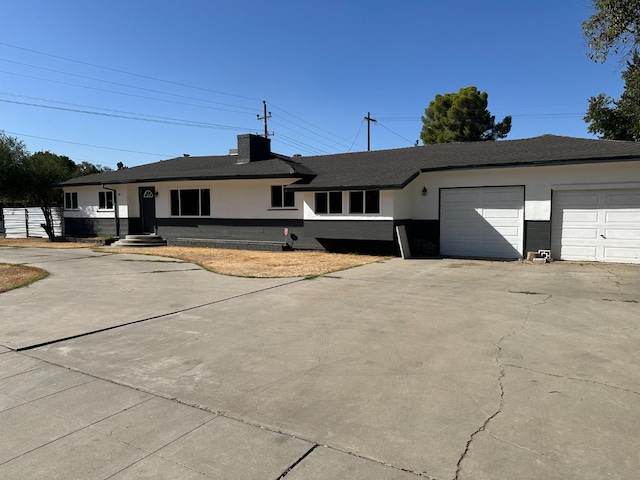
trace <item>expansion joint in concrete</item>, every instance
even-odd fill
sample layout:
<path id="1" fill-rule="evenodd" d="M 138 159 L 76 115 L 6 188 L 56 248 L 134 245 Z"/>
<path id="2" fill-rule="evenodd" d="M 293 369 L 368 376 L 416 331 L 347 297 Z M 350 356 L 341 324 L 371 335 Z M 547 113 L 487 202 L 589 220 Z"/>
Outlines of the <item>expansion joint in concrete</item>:
<path id="1" fill-rule="evenodd" d="M 275 480 L 280 480 L 284 478 L 300 463 L 316 449 L 319 445 L 316 443 L 306 452 L 291 465 Z"/>

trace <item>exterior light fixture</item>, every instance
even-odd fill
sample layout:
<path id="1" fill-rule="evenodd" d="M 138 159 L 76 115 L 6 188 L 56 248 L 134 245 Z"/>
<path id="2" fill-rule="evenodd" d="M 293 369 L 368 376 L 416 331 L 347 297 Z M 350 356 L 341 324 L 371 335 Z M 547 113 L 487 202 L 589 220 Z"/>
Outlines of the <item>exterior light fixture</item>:
<path id="1" fill-rule="evenodd" d="M 424 186 L 421 192 L 422 196 L 426 196 L 427 194 L 427 188 L 425 187 Z"/>

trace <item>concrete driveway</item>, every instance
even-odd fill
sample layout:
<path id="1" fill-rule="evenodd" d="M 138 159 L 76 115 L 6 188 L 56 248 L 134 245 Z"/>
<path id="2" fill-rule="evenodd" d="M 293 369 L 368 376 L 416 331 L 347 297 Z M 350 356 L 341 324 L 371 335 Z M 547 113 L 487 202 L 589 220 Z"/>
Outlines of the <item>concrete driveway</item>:
<path id="1" fill-rule="evenodd" d="M 52 276 L 29 287 L 0 294 L 0 357 L 0 478 L 127 479 L 131 478 L 306 479 L 636 479 L 640 468 L 640 272 L 638 266 L 560 263 L 544 265 L 456 260 L 387 261 L 313 279 L 242 279 L 216 275 L 189 264 L 152 257 L 96 254 L 89 250 L 0 249 L 0 262 L 26 263 L 50 270 Z"/>

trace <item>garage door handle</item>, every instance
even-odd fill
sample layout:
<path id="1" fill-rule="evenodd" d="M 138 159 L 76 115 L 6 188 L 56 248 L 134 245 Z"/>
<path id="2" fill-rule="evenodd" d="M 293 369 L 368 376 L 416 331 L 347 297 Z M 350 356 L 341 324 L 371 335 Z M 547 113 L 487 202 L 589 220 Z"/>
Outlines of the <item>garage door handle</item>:
<path id="1" fill-rule="evenodd" d="M 604 239 L 606 239 L 606 236 L 602 234 L 600 236 Z"/>

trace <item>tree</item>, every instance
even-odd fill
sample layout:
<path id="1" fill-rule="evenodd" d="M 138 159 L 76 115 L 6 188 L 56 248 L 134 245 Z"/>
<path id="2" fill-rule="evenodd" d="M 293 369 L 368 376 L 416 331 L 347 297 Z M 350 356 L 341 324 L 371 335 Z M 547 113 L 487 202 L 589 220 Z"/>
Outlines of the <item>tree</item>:
<path id="1" fill-rule="evenodd" d="M 48 151 L 42 151 L 30 154 L 23 142 L 0 131 L 0 198 L 41 207 L 45 218 L 45 223 L 43 227 L 51 241 L 55 239 L 52 210 L 62 205 L 62 190 L 55 188 L 56 184 L 74 177 L 93 173 L 97 173 L 111 170 L 106 167 L 85 162 L 78 165 L 68 157 L 55 154 Z"/>
<path id="2" fill-rule="evenodd" d="M 20 184 L 24 176 L 24 160 L 29 154 L 25 144 L 16 138 L 8 136 L 2 131 L 0 131 L 0 200 L 4 199 L 8 200 L 12 199 L 20 192 L 21 188 Z"/>
<path id="3" fill-rule="evenodd" d="M 585 122 L 589 123 L 588 132 L 599 135 L 604 139 L 617 140 L 640 141 L 640 54 L 635 52 L 632 60 L 628 61 L 626 70 L 621 74 L 624 81 L 624 90 L 619 100 L 615 100 L 603 93 L 589 99 L 589 105 L 587 113 L 584 118 Z"/>
<path id="4" fill-rule="evenodd" d="M 447 93 L 443 95 L 438 94 L 425 110 L 425 115 L 421 117 L 423 122 L 423 126 L 420 136 L 424 144 L 459 142 L 490 141 L 505 138 L 511 129 L 511 116 L 507 116 L 499 123 L 495 123 L 495 116 L 491 115 L 487 108 L 488 104 L 488 93 L 479 91 L 474 85 L 466 88 L 461 88 L 458 93 Z"/>
<path id="5" fill-rule="evenodd" d="M 605 62 L 610 52 L 621 55 L 628 60 L 632 58 L 640 45 L 640 0 L 591 0 L 595 11 L 588 20 L 582 23 L 583 32 L 591 52 L 586 54 L 595 62 Z"/>
<path id="6" fill-rule="evenodd" d="M 113 169 L 97 164 L 95 165 L 86 161 L 84 161 L 79 164 L 75 164 L 75 167 L 72 176 L 74 178 L 92 174 L 106 172 L 110 171 Z"/>

